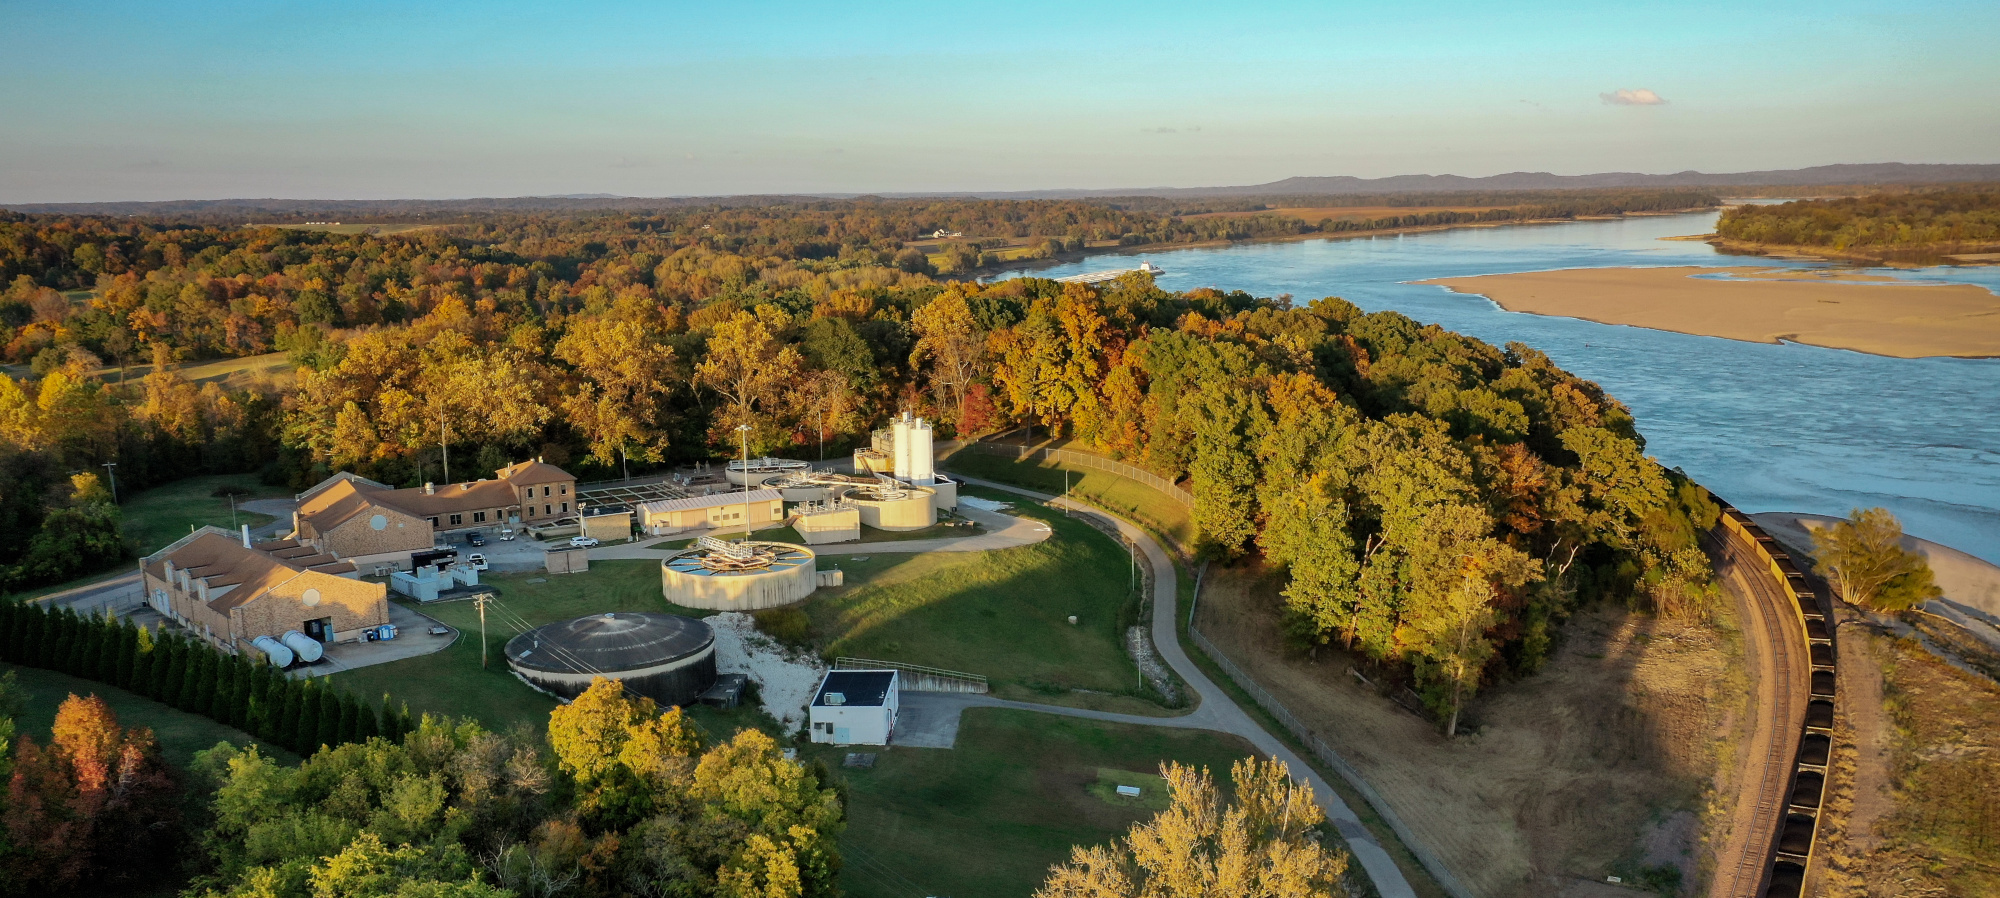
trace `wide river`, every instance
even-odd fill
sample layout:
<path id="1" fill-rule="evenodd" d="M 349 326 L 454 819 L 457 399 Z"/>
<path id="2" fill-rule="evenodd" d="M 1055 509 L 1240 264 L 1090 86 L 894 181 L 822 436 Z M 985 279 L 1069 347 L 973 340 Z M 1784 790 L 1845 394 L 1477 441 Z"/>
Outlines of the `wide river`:
<path id="1" fill-rule="evenodd" d="M 1854 507 L 1884 506 L 1901 518 L 1908 532 L 2000 563 L 2000 359 L 1899 359 L 1795 344 L 1769 345 L 1505 311 L 1490 300 L 1408 282 L 1441 277 L 1592 267 L 1694 265 L 1825 266 L 1719 254 L 1705 243 L 1658 238 L 1711 232 L 1717 212 L 1555 224 L 1476 228 L 1380 237 L 1249 244 L 1095 258 L 1031 272 L 1038 277 L 1057 277 L 1151 261 L 1165 270 L 1157 282 L 1167 290 L 1211 287 L 1305 300 L 1340 295 L 1368 311 L 1392 310 L 1500 345 L 1513 340 L 1538 348 L 1572 373 L 1595 380 L 1632 409 L 1652 454 L 1668 466 L 1679 467 L 1745 511 L 1783 511 L 1843 515 Z M 2000 293 L 2000 266 L 1875 271 L 1911 280 L 1975 283 Z"/>

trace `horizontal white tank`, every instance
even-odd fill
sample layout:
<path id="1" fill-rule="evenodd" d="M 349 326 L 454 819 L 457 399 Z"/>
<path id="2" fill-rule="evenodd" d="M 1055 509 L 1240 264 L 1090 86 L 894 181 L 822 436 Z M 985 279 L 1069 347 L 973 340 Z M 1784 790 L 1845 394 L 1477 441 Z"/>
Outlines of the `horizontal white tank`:
<path id="1" fill-rule="evenodd" d="M 323 656 L 324 648 L 319 642 L 294 629 L 282 635 L 280 641 L 295 653 L 299 661 L 306 663 L 312 663 L 318 661 Z"/>
<path id="2" fill-rule="evenodd" d="M 281 668 L 289 667 L 294 659 L 294 653 L 282 643 L 268 636 L 259 636 L 252 641 L 253 646 L 264 653 L 272 665 Z"/>

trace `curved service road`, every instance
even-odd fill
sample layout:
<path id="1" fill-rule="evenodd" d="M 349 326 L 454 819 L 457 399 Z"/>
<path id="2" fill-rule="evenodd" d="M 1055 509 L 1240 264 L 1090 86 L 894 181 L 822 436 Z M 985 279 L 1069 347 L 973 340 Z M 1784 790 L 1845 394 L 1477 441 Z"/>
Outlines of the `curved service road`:
<path id="1" fill-rule="evenodd" d="M 965 705 L 1004 707 L 1131 724 L 1212 730 L 1238 736 L 1266 755 L 1285 762 L 1293 777 L 1309 783 L 1328 818 L 1346 842 L 1352 855 L 1383 898 L 1415 898 L 1416 893 L 1385 849 L 1319 772 L 1249 716 L 1193 663 L 1181 646 L 1176 628 L 1178 576 L 1170 555 L 1145 530 L 1093 507 L 1054 496 L 962 476 L 963 482 L 1035 498 L 1110 522 L 1141 551 L 1152 571 L 1154 587 L 1153 638 L 1157 651 L 1200 700 L 1193 713 L 1173 718 L 1143 717 L 998 700 L 982 696 L 964 696 Z"/>

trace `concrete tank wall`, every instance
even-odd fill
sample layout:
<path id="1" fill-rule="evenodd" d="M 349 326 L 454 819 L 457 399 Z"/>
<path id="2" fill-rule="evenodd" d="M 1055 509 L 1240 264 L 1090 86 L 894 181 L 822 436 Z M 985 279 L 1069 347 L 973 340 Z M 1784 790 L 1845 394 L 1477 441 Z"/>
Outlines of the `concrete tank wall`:
<path id="1" fill-rule="evenodd" d="M 858 508 L 847 507 L 835 511 L 810 514 L 799 516 L 794 526 L 807 545 L 814 545 L 858 540 L 860 536 L 861 517 Z"/>
<path id="2" fill-rule="evenodd" d="M 629 689 L 668 705 L 689 705 L 703 691 L 713 685 L 717 678 L 715 651 L 712 643 L 702 651 L 693 655 L 638 669 L 585 674 L 548 672 L 516 665 L 509 659 L 510 667 L 520 676 L 538 687 L 566 698 L 575 698 L 588 688 L 593 677 L 600 676 L 620 681 Z"/>
<path id="3" fill-rule="evenodd" d="M 930 489 L 909 487 L 905 498 L 889 500 L 863 498 L 850 494 L 846 500 L 860 510 L 860 523 L 884 531 L 903 531 L 923 529 L 936 524 L 935 495 Z"/>
<path id="4" fill-rule="evenodd" d="M 793 604 L 808 597 L 816 587 L 816 569 L 812 552 L 798 546 L 807 556 L 805 563 L 790 567 L 721 575 L 685 573 L 673 570 L 662 562 L 663 595 L 669 602 L 689 608 L 729 611 L 751 611 Z"/>

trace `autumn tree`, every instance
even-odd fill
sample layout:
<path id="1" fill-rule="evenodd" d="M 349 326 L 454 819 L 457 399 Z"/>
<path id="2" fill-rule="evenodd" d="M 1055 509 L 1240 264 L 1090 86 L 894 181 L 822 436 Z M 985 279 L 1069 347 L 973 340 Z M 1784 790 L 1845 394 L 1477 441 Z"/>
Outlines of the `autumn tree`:
<path id="1" fill-rule="evenodd" d="M 988 334 L 981 329 L 962 291 L 950 290 L 917 309 L 911 316 L 911 325 L 918 338 L 910 360 L 913 367 L 923 366 L 927 361 L 931 367 L 933 392 L 950 398 L 947 413 L 955 420 L 963 416 L 967 395 L 977 377 L 982 374 Z"/>
<path id="2" fill-rule="evenodd" d="M 1814 559 L 1846 601 L 1879 612 L 1896 612 L 1913 608 L 1942 595 L 1925 556 L 1904 547 L 1900 522 L 1884 508 L 1854 509 L 1848 518 L 1813 530 Z"/>
<path id="3" fill-rule="evenodd" d="M 1320 827 L 1325 817 L 1308 786 L 1291 781 L 1284 761 L 1245 758 L 1231 768 L 1236 800 L 1225 803 L 1209 772 L 1170 762 L 1160 768 L 1170 794 L 1170 806 L 1147 822 L 1134 825 L 1126 836 L 1109 846 L 1074 847 L 1069 863 L 1055 866 L 1035 898 L 1345 898 L 1348 855 L 1322 844 Z"/>
<path id="4" fill-rule="evenodd" d="M 608 316 L 580 318 L 555 346 L 555 356 L 575 368 L 576 378 L 570 392 L 562 399 L 562 408 L 569 421 L 587 437 L 592 456 L 607 467 L 615 458 L 622 467 L 632 454 L 647 462 L 659 461 L 669 442 L 663 421 L 673 376 L 674 352 L 635 315 Z"/>
<path id="5" fill-rule="evenodd" d="M 697 382 L 721 395 L 729 407 L 715 418 L 710 440 L 717 445 L 735 445 L 735 428 L 744 424 L 760 431 L 753 434 L 753 441 L 768 446 L 772 439 L 772 429 L 767 418 L 772 406 L 782 399 L 787 388 L 798 376 L 804 361 L 798 349 L 775 340 L 767 323 L 751 312 L 741 312 L 715 325 L 709 336 L 705 357 L 695 366 Z"/>
<path id="6" fill-rule="evenodd" d="M 48 746 L 21 736 L 7 792 L 6 831 L 14 850 L 0 861 L 12 883 L 49 890 L 70 890 L 86 883 L 122 881 L 140 877 L 175 846 L 175 784 L 149 729 L 125 730 L 102 698 L 69 696 L 59 707 Z"/>

